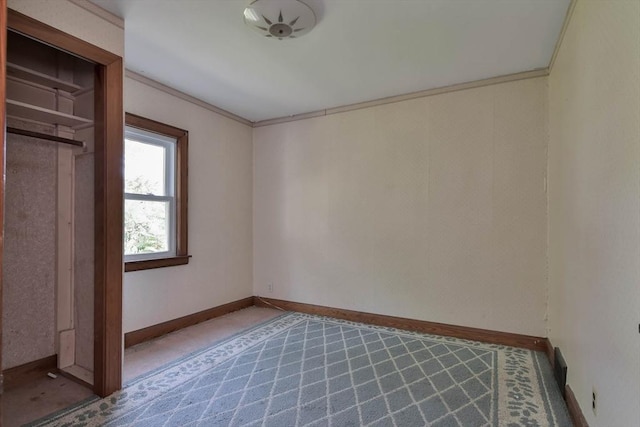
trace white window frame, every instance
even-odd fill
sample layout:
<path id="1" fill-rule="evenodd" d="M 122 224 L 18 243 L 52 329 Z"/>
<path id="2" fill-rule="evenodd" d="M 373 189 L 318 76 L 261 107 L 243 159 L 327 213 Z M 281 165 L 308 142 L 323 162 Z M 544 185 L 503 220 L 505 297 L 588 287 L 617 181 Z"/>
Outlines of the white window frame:
<path id="1" fill-rule="evenodd" d="M 169 202 L 168 225 L 168 251 L 156 252 L 140 254 L 124 254 L 124 262 L 139 261 L 168 258 L 176 256 L 176 218 L 177 214 L 176 203 L 176 156 L 177 138 L 159 134 L 133 127 L 125 126 L 125 145 L 127 139 L 142 143 L 162 147 L 165 151 L 165 187 L 164 189 L 165 195 L 144 194 L 130 193 L 124 192 L 125 206 L 127 200 L 142 201 Z"/>

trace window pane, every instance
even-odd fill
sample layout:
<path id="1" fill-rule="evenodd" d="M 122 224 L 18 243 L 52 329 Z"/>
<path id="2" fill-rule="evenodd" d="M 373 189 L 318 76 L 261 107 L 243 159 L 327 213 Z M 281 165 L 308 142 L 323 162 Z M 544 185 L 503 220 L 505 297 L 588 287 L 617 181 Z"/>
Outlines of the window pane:
<path id="1" fill-rule="evenodd" d="M 165 182 L 166 178 L 165 169 L 165 161 L 166 149 L 159 145 L 149 144 L 136 141 L 129 139 L 125 139 L 125 192 L 129 193 L 142 194 L 165 195 Z"/>
<path id="2" fill-rule="evenodd" d="M 170 202 L 160 201 L 149 201 L 125 200 L 124 239 L 124 245 L 125 255 L 149 253 L 167 252 L 169 249 L 170 223 L 169 218 Z"/>

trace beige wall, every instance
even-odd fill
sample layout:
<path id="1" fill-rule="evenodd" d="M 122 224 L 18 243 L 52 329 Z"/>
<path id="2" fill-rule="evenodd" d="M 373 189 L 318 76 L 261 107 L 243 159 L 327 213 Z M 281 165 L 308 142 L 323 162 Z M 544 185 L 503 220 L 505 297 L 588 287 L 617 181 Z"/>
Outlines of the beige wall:
<path id="1" fill-rule="evenodd" d="M 546 196 L 544 191 L 547 137 L 547 78 L 537 78 L 456 92 L 254 129 L 254 292 L 258 295 L 295 301 L 524 334 L 545 335 L 546 238 Z M 269 293 L 268 284 L 273 283 L 274 291 Z"/>
<path id="2" fill-rule="evenodd" d="M 561 347 L 569 367 L 568 380 L 590 425 L 610 427 L 640 425 L 640 342 L 638 331 L 640 304 L 640 7 L 639 1 L 593 1 L 579 0 L 549 78 L 550 130 L 549 163 L 549 241 L 550 277 L 548 334 L 554 345 Z M 592 386 L 597 392 L 597 417 L 591 410 Z"/>
<path id="3" fill-rule="evenodd" d="M 252 128 L 126 77 L 125 82 L 125 111 L 178 127 L 189 131 L 189 252 L 193 257 L 188 265 L 136 272 L 124 273 L 124 331 L 128 332 L 246 297 L 252 296 Z"/>
<path id="4" fill-rule="evenodd" d="M 67 0 L 8 0 L 8 7 L 65 32 L 122 57 L 124 56 L 124 30 Z"/>

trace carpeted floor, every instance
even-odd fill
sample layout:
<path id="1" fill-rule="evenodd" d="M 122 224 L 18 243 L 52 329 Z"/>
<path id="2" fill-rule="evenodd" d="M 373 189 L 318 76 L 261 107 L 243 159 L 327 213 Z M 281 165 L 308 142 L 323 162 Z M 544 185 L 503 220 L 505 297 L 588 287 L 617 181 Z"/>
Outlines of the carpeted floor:
<path id="1" fill-rule="evenodd" d="M 136 379 L 119 392 L 105 399 L 93 399 L 30 425 L 73 426 L 302 426 L 465 426 L 570 426 L 569 417 L 544 354 L 527 350 L 415 333 L 296 313 L 288 313 Z"/>

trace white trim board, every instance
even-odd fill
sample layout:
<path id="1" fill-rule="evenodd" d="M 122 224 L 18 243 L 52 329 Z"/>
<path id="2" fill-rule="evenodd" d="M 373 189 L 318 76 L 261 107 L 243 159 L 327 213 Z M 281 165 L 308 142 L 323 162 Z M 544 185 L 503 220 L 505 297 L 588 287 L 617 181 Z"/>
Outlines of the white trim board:
<path id="1" fill-rule="evenodd" d="M 550 73 L 552 69 L 562 44 L 563 40 L 574 10 L 578 0 L 572 0 L 568 7 L 560 34 L 557 41 L 548 67 L 549 73 Z"/>
<path id="2" fill-rule="evenodd" d="M 250 121 L 213 105 L 130 70 L 125 70 L 126 77 L 199 106 L 248 126 L 253 127 L 259 127 L 339 113 L 419 98 L 468 89 L 533 78 L 548 76 L 548 68 L 535 70 L 501 76 L 443 87 L 394 96 L 360 103 L 342 106 L 290 116 L 255 122 Z"/>
<path id="3" fill-rule="evenodd" d="M 123 19 L 102 8 L 99 6 L 92 3 L 88 0 L 67 0 L 70 2 L 84 9 L 98 17 L 103 19 L 108 22 L 109 22 L 118 27 L 124 29 L 125 27 L 125 23 Z"/>
<path id="4" fill-rule="evenodd" d="M 485 79 L 436 88 L 400 95 L 359 103 L 342 106 L 291 116 L 266 120 L 253 123 L 253 127 L 259 127 L 322 116 L 350 111 L 419 98 L 486 86 L 509 82 L 526 79 L 548 76 L 548 68 L 517 73 Z"/>
<path id="5" fill-rule="evenodd" d="M 125 72 L 125 77 L 144 84 L 181 99 L 194 104 L 211 111 L 251 127 L 253 126 L 253 122 L 220 108 L 192 96 L 142 75 L 133 71 L 126 69 Z"/>

